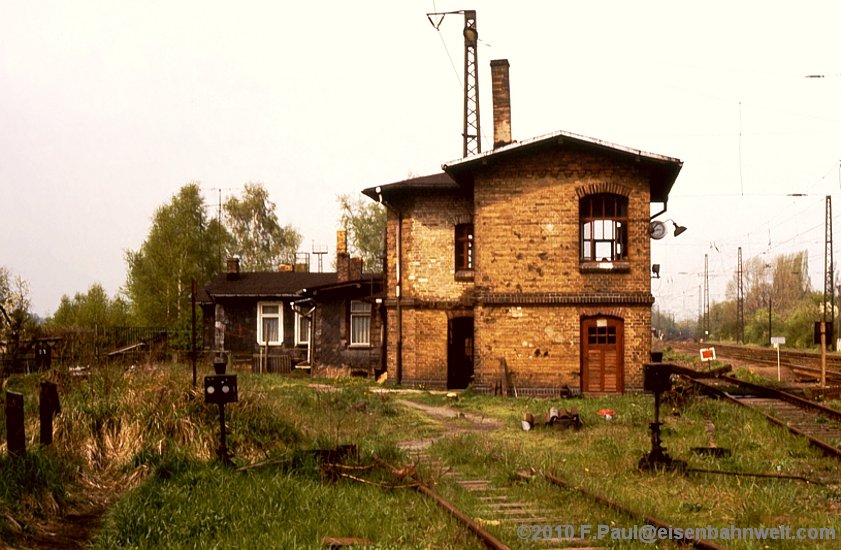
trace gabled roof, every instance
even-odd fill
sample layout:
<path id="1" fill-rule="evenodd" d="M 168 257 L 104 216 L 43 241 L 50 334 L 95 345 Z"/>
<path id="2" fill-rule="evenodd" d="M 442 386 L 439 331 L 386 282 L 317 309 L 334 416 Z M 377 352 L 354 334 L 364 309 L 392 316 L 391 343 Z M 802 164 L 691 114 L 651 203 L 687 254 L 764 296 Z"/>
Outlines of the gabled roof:
<path id="1" fill-rule="evenodd" d="M 213 299 L 221 297 L 245 297 L 272 298 L 295 297 L 301 291 L 307 288 L 337 283 L 338 279 L 337 273 L 283 272 L 241 272 L 236 279 L 229 279 L 226 273 L 221 273 L 205 286 L 205 290 Z"/>
<path id="2" fill-rule="evenodd" d="M 515 155 L 520 155 L 542 150 L 562 148 L 574 148 L 604 151 L 609 154 L 637 161 L 649 168 L 652 202 L 666 202 L 670 191 L 684 163 L 678 159 L 652 153 L 569 132 L 558 131 L 553 133 L 510 144 L 479 154 L 446 163 L 442 166 L 443 170 L 460 184 L 472 186 L 474 171 L 483 166 L 492 164 Z"/>

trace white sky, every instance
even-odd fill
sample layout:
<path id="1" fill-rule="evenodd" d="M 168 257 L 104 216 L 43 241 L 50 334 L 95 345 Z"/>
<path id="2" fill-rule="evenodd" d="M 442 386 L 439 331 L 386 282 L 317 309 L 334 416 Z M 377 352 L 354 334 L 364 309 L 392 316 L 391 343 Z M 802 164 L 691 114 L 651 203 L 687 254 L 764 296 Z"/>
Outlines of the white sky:
<path id="1" fill-rule="evenodd" d="M 480 94 L 484 150 L 492 144 L 489 60 L 506 57 L 511 63 L 512 129 L 515 140 L 565 130 L 684 160 L 665 215 L 690 228 L 686 234 L 654 243 L 652 261 L 661 264 L 662 278 L 652 283 L 658 306 L 681 317 L 697 315 L 705 252 L 710 255 L 710 301 L 724 300 L 724 287 L 735 271 L 738 245 L 746 258 L 769 251 L 773 255 L 808 248 L 816 289 L 823 286 L 824 195 L 835 194 L 835 227 L 841 227 L 841 173 L 841 3 L 803 0 L 796 3 L 635 1 L 459 2 L 448 1 L 302 2 L 290 5 L 267 1 L 0 1 L 0 263 L 30 282 L 34 312 L 44 316 L 53 313 L 62 294 L 72 295 L 99 281 L 112 296 L 125 282 L 124 250 L 137 249 L 146 237 L 154 211 L 190 180 L 200 181 L 213 214 L 220 190 L 224 199 L 250 180 L 266 184 L 282 223 L 294 224 L 304 236 L 305 248 L 324 243 L 333 253 L 338 216 L 336 195 L 435 171 L 461 155 L 463 16 L 450 14 L 436 32 L 425 13 L 475 8 L 479 33 Z"/>

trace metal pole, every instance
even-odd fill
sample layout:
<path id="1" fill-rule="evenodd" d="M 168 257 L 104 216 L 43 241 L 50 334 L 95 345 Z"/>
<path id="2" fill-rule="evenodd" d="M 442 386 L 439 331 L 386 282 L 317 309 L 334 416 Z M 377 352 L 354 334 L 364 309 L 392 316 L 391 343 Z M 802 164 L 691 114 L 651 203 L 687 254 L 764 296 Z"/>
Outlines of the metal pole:
<path id="1" fill-rule="evenodd" d="M 768 308 L 769 330 L 769 345 L 771 345 L 772 339 L 772 301 L 771 303 L 772 296 L 771 287 L 769 284 L 768 295 Z"/>
<path id="2" fill-rule="evenodd" d="M 820 383 L 822 389 L 826 387 L 826 335 L 826 322 L 821 320 L 820 325 L 821 351 L 821 379 Z"/>
<path id="3" fill-rule="evenodd" d="M 217 452 L 217 454 L 220 460 L 226 463 L 230 461 L 226 444 L 225 410 L 224 403 L 219 403 L 220 432 L 220 446 Z"/>

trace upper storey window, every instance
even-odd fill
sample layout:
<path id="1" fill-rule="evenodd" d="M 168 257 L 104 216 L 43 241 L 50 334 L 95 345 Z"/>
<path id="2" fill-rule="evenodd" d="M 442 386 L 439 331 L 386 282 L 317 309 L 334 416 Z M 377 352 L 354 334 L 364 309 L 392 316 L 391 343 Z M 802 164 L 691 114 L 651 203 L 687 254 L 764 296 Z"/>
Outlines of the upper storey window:
<path id="1" fill-rule="evenodd" d="M 580 201 L 580 233 L 581 237 L 580 248 L 582 262 L 614 262 L 627 260 L 628 234 L 628 198 L 621 195 L 606 193 L 585 196 Z"/>
<path id="2" fill-rule="evenodd" d="M 474 245 L 473 224 L 465 223 L 467 224 L 459 224 L 455 226 L 455 268 L 457 271 L 472 270 L 474 267 L 473 263 Z"/>

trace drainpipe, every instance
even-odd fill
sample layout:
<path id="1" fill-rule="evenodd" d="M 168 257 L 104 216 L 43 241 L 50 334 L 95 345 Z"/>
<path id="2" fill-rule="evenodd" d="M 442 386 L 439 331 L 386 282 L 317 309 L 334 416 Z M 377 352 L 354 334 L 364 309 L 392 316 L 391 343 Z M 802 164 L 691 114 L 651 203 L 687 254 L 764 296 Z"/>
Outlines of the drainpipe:
<path id="1" fill-rule="evenodd" d="M 310 372 L 313 373 L 313 347 L 314 343 L 315 321 L 316 316 L 314 314 L 317 306 L 313 306 L 309 311 L 307 315 L 310 318 L 308 330 L 307 355 L 307 360 L 310 367 Z"/>
<path id="2" fill-rule="evenodd" d="M 386 207 L 397 215 L 396 248 L 395 292 L 396 298 L 397 331 L 396 354 L 396 384 L 402 384 L 402 343 L 403 338 L 402 323 L 402 275 L 401 271 L 402 257 L 402 233 L 403 213 L 393 206 L 384 201 L 381 192 L 381 188 L 377 186 L 376 190 L 380 204 Z"/>
<path id="3" fill-rule="evenodd" d="M 667 211 L 667 207 L 668 201 L 664 201 L 663 204 L 663 209 L 659 212 L 655 213 L 654 215 L 650 216 L 650 221 L 652 221 L 663 214 Z"/>

